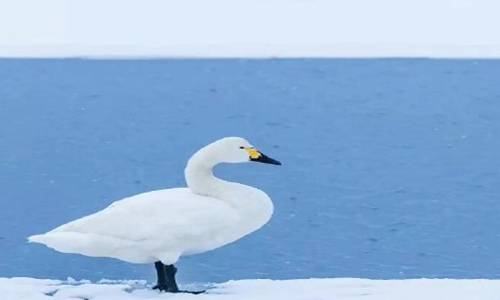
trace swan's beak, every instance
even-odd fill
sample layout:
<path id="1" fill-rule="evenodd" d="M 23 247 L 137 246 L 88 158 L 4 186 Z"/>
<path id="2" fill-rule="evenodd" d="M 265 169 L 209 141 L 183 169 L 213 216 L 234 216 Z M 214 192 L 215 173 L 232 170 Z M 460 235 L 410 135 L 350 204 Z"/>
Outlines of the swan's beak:
<path id="1" fill-rule="evenodd" d="M 269 164 L 277 165 L 281 165 L 281 162 L 278 161 L 272 158 L 271 158 L 264 154 L 254 148 L 246 148 L 245 150 L 247 151 L 250 157 L 250 161 L 259 162 Z"/>
<path id="2" fill-rule="evenodd" d="M 260 153 L 260 155 L 257 159 L 251 158 L 251 161 L 259 162 L 269 164 L 277 165 L 281 165 L 281 162 L 278 161 L 265 155 L 265 154 Z"/>

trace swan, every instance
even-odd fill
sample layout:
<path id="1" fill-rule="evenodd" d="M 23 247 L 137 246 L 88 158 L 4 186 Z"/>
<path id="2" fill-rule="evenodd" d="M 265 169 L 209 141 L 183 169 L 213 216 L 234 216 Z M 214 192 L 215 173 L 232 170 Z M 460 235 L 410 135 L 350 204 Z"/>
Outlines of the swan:
<path id="1" fill-rule="evenodd" d="M 269 221 L 273 212 L 273 204 L 268 195 L 259 189 L 238 183 L 225 181 L 214 176 L 212 170 L 214 166 L 220 163 L 239 163 L 253 161 L 281 166 L 280 162 L 267 156 L 255 148 L 245 139 L 238 137 L 226 137 L 209 144 L 196 152 L 188 161 L 184 171 L 187 187 L 157 190 L 139 194 L 116 201 L 104 209 L 62 225 L 44 234 L 30 236 L 27 241 L 43 244 L 59 252 L 79 254 L 92 257 L 105 257 L 118 259 L 130 263 L 154 263 L 157 275 L 157 284 L 152 288 L 161 291 L 176 293 L 180 292 L 199 293 L 204 291 L 180 291 L 175 278 L 177 268 L 173 265 L 183 256 L 198 254 L 216 249 L 233 242 L 257 230 Z"/>

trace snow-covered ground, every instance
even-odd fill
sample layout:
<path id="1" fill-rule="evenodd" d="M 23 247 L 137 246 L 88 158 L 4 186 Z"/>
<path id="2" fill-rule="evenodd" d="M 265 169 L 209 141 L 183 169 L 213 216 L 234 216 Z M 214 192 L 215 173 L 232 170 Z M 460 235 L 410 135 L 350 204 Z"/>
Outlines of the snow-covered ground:
<path id="1" fill-rule="evenodd" d="M 290 300 L 495 300 L 500 299 L 500 280 L 464 280 L 442 279 L 388 280 L 374 280 L 347 278 L 331 279 L 312 279 L 279 281 L 267 280 L 251 280 L 231 281 L 226 283 L 214 285 L 204 285 L 208 289 L 207 293 L 200 295 L 180 294 L 176 295 L 161 293 L 151 290 L 151 286 L 142 281 L 103 281 L 96 283 L 85 281 L 78 282 L 71 279 L 67 281 L 33 279 L 27 278 L 0 278 L 0 294 L 2 299 L 23 300 L 68 300 L 73 299 L 110 300 L 145 299 L 153 300 L 166 299 L 255 300 L 275 300 L 279 299 Z M 184 286 L 186 290 L 200 287 Z"/>
<path id="2" fill-rule="evenodd" d="M 196 57 L 342 57 L 391 56 L 470 57 L 500 57 L 500 20 L 496 14 L 500 9 L 500 2 L 492 0 L 433 0 L 411 1 L 381 0 L 376 1 L 362 0 L 352 1 L 330 0 L 246 0 L 170 1 L 152 0 L 147 2 L 130 0 L 86 1 L 49 0 L 45 1 L 22 0 L 18 1 L 0 1 L 0 56 L 27 57 L 87 56 L 96 57 L 106 56 L 137 57 L 165 56 Z"/>

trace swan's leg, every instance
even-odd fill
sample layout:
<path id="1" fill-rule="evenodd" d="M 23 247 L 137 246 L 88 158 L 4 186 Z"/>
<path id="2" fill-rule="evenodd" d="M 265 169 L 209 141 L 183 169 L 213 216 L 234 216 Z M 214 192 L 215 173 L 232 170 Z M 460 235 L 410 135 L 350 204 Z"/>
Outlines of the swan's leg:
<path id="1" fill-rule="evenodd" d="M 177 268 L 173 265 L 165 265 L 165 272 L 166 282 L 168 286 L 168 292 L 172 292 L 175 293 L 180 292 L 177 285 L 175 277 L 177 270 Z"/>
<path id="2" fill-rule="evenodd" d="M 166 276 L 165 271 L 165 266 L 161 261 L 157 261 L 156 263 L 155 261 L 155 267 L 157 274 L 157 285 L 154 286 L 153 289 L 157 289 L 160 291 L 168 291 L 169 286 L 168 285 Z"/>
<path id="3" fill-rule="evenodd" d="M 191 291 L 179 290 L 178 286 L 177 285 L 175 277 L 177 270 L 177 268 L 173 265 L 166 265 L 165 268 L 165 275 L 168 288 L 167 292 L 178 293 L 185 293 L 198 294 L 206 292 L 204 290 L 198 291 Z"/>

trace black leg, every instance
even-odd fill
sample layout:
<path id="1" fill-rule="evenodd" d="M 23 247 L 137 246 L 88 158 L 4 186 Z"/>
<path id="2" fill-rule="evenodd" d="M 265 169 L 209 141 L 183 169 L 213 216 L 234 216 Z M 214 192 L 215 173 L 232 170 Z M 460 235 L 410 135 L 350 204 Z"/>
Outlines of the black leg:
<path id="1" fill-rule="evenodd" d="M 165 265 L 165 274 L 166 280 L 168 287 L 168 292 L 171 292 L 176 293 L 180 292 L 177 285 L 175 277 L 177 270 L 177 268 L 173 265 Z"/>
<path id="2" fill-rule="evenodd" d="M 155 262 L 155 266 L 157 273 L 158 278 L 157 285 L 154 286 L 153 289 L 157 289 L 160 291 L 175 293 L 186 293 L 197 294 L 204 293 L 204 290 L 200 291 L 189 291 L 179 290 L 175 277 L 177 269 L 174 265 L 165 265 L 159 261 Z"/>
<path id="3" fill-rule="evenodd" d="M 157 289 L 160 291 L 168 291 L 168 287 L 167 280 L 165 272 L 165 266 L 161 261 L 157 261 L 156 263 L 155 261 L 155 267 L 157 274 L 157 285 L 154 286 L 153 289 Z"/>

